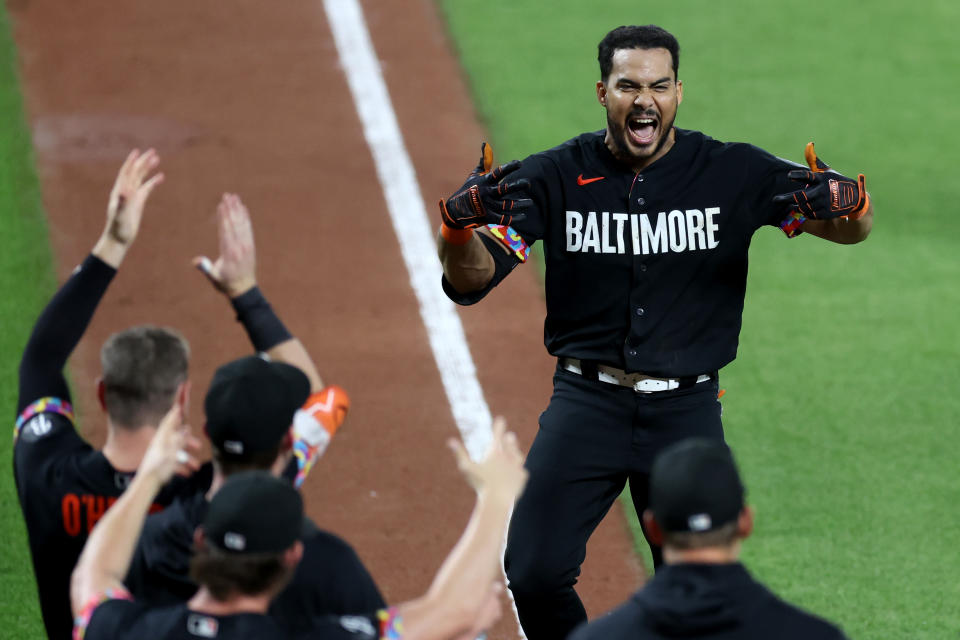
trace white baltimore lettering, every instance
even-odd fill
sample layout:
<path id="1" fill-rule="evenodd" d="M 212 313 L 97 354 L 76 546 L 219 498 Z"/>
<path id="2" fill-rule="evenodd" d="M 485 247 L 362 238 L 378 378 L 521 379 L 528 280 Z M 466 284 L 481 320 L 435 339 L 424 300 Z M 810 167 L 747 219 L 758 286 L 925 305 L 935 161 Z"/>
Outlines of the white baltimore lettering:
<path id="1" fill-rule="evenodd" d="M 679 253 L 715 249 L 719 244 L 719 207 L 707 207 L 702 209 L 676 209 L 655 214 L 631 214 L 615 212 L 589 212 L 585 214 L 571 210 L 565 212 L 565 226 L 566 252 L 571 253 L 589 253 L 646 255 L 661 253 Z M 630 243 L 626 242 L 628 230 Z"/>
<path id="2" fill-rule="evenodd" d="M 624 213 L 613 213 L 612 217 L 616 224 L 615 236 L 617 241 L 617 254 L 625 254 L 624 229 L 624 222 L 628 219 L 628 215 Z"/>
<path id="3" fill-rule="evenodd" d="M 601 225 L 602 249 L 602 253 L 617 253 L 616 248 L 611 244 L 609 235 L 610 231 L 610 227 L 609 222 L 610 216 L 609 212 L 602 212 Z"/>
<path id="4" fill-rule="evenodd" d="M 583 236 L 582 232 L 583 224 L 583 216 L 579 212 L 567 210 L 566 213 L 566 252 L 576 252 L 580 251 L 583 241 Z"/>
<path id="5" fill-rule="evenodd" d="M 599 231 L 596 216 L 596 212 L 590 211 L 587 215 L 585 225 L 583 242 L 581 251 L 585 253 L 592 248 L 594 253 L 601 253 L 600 244 Z"/>

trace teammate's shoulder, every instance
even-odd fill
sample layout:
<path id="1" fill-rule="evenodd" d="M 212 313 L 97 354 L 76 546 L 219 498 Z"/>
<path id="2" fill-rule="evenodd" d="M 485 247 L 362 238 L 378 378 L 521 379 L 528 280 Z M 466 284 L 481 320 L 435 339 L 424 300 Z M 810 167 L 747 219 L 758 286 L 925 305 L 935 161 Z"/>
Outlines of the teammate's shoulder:
<path id="1" fill-rule="evenodd" d="M 14 431 L 14 442 L 34 443 L 51 439 L 66 432 L 76 435 L 73 409 L 69 402 L 55 397 L 45 397 L 32 402 L 21 411 L 16 420 Z M 83 441 L 77 434 L 77 440 Z"/>
<path id="2" fill-rule="evenodd" d="M 788 640 L 814 637 L 826 640 L 842 640 L 847 637 L 838 626 L 823 618 L 800 608 L 782 599 L 771 592 L 771 597 L 768 603 L 768 615 L 773 627 L 778 630 L 789 629 L 791 634 L 784 636 Z"/>
<path id="3" fill-rule="evenodd" d="M 322 548 L 354 552 L 353 548 L 347 541 L 336 534 L 320 528 L 309 518 L 305 517 L 301 530 L 301 539 L 307 548 Z"/>

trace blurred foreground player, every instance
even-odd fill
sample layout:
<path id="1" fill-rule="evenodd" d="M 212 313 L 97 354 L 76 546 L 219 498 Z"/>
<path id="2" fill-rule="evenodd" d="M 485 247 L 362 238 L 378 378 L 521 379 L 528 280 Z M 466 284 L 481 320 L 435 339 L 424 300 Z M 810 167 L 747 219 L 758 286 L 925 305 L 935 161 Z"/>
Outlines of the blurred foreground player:
<path id="1" fill-rule="evenodd" d="M 279 361 L 249 355 L 218 368 L 205 397 L 205 432 L 211 441 L 214 475 L 209 492 L 180 497 L 164 511 L 147 518 L 124 585 L 137 600 L 152 607 L 187 602 L 199 588 L 189 572 L 195 533 L 206 515 L 210 501 L 232 475 L 251 470 L 267 471 L 278 477 L 294 474 L 299 487 L 313 463 L 341 425 L 350 402 L 340 387 L 322 387 L 318 376 L 308 377 L 301 369 Z M 304 552 L 291 580 L 271 605 L 271 613 L 286 631 L 295 631 L 308 623 L 312 614 L 351 614 L 378 610 L 386 605 L 371 576 L 349 544 L 305 519 L 300 537 Z M 260 295 L 255 278 L 255 248 L 249 214 L 238 197 L 226 194 L 218 207 L 220 257 L 208 269 L 207 276 L 234 304 Z M 288 334 L 269 306 L 245 312 L 258 314 L 257 320 L 246 324 L 254 329 L 253 342 L 267 347 Z M 299 341 L 272 351 L 275 356 L 297 362 L 305 370 L 316 371 L 311 357 Z"/>
<path id="2" fill-rule="evenodd" d="M 166 416 L 131 486 L 91 534 L 71 581 L 71 602 L 78 619 L 74 637 L 89 640 L 223 638 L 282 638 L 286 636 L 267 613 L 268 605 L 289 578 L 304 552 L 299 537 L 303 520 L 302 499 L 287 483 L 259 471 L 232 476 L 215 496 L 195 536 L 196 554 L 190 571 L 201 588 L 187 604 L 155 609 L 131 600 L 121 583 L 152 499 L 172 474 L 187 436 L 177 406 Z M 478 494 L 476 506 L 467 528 L 423 597 L 388 609 L 363 615 L 315 619 L 309 632 L 293 637 L 431 640 L 453 639 L 482 632 L 499 616 L 497 596 L 498 555 L 509 513 L 527 478 L 514 435 L 506 433 L 503 420 L 497 420 L 490 450 L 482 462 L 471 462 L 459 441 L 455 445 L 459 466 Z"/>
<path id="3" fill-rule="evenodd" d="M 742 541 L 752 533 L 755 513 L 744 501 L 744 489 L 730 450 L 721 442 L 702 439 L 691 439 L 669 447 L 657 459 L 651 472 L 649 506 L 642 516 L 649 535 L 662 546 L 664 563 L 652 579 L 625 604 L 604 617 L 580 627 L 570 636 L 571 640 L 654 640 L 680 637 L 695 640 L 843 640 L 844 634 L 834 626 L 783 601 L 755 580 L 738 560 Z"/>

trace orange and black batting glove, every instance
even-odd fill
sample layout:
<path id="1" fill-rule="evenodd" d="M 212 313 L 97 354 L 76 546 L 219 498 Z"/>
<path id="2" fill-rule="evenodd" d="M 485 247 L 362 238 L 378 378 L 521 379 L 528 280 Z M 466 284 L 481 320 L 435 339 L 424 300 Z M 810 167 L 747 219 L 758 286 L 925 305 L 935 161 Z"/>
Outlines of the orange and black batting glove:
<path id="1" fill-rule="evenodd" d="M 493 148 L 485 142 L 481 144 L 481 157 L 477 166 L 460 189 L 446 200 L 440 200 L 439 204 L 443 225 L 449 230 L 466 230 L 489 224 L 509 226 L 513 222 L 525 219 L 525 211 L 533 204 L 530 199 L 516 196 L 529 189 L 529 180 L 523 179 L 510 182 L 504 181 L 505 177 L 520 168 L 521 163 L 515 160 L 489 171 L 493 164 Z"/>
<path id="2" fill-rule="evenodd" d="M 805 149 L 805 159 L 810 169 L 789 170 L 787 177 L 805 185 L 800 190 L 778 195 L 773 198 L 774 203 L 787 205 L 791 211 L 796 211 L 810 219 L 828 219 L 844 217 L 850 220 L 858 220 L 869 207 L 869 197 L 865 189 L 865 176 L 860 173 L 855 181 L 834 171 L 816 155 L 813 142 L 809 142 Z"/>

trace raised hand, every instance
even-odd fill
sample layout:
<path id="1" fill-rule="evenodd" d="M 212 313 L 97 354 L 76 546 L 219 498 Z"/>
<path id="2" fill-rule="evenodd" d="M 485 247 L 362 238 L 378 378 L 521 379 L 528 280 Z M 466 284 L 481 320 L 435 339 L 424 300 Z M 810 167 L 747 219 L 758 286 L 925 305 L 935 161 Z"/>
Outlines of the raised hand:
<path id="1" fill-rule="evenodd" d="M 115 268 L 121 263 L 126 253 L 138 234 L 145 204 L 153 189 L 164 180 L 164 176 L 161 172 L 148 177 L 150 173 L 158 166 L 160 159 L 155 150 L 150 149 L 141 154 L 139 150 L 133 149 L 129 154 L 120 169 L 110 194 L 108 203 L 106 225 L 93 253 Z"/>
<path id="2" fill-rule="evenodd" d="M 214 262 L 205 256 L 194 258 L 193 264 L 202 271 L 217 289 L 232 298 L 241 295 L 256 285 L 255 268 L 255 248 L 252 227 L 249 213 L 237 194 L 224 193 L 217 208 L 220 255 Z"/>
<path id="3" fill-rule="evenodd" d="M 457 192 L 445 201 L 441 200 L 439 204 L 443 224 L 452 229 L 470 229 L 487 224 L 508 225 L 525 218 L 525 212 L 532 204 L 531 199 L 509 197 L 529 189 L 529 180 L 522 179 L 511 182 L 502 182 L 505 177 L 520 168 L 521 163 L 515 160 L 490 171 L 493 164 L 493 154 L 492 147 L 484 142 L 481 147 L 481 158 L 478 165 Z"/>
<path id="4" fill-rule="evenodd" d="M 472 460 L 459 439 L 451 439 L 448 443 L 455 455 L 459 469 L 471 486 L 480 494 L 492 494 L 512 501 L 520 496 L 529 474 L 523 466 L 524 457 L 519 448 L 515 433 L 506 431 L 506 420 L 502 417 L 496 417 L 493 422 L 493 437 L 489 448 L 483 459 L 479 461 Z"/>
<path id="5" fill-rule="evenodd" d="M 804 155 L 810 170 L 803 169 L 793 170 L 787 173 L 788 178 L 803 183 L 804 187 L 799 190 L 775 196 L 773 202 L 786 205 L 791 211 L 798 211 L 805 217 L 811 219 L 829 219 L 843 217 L 853 220 L 860 218 L 868 208 L 869 198 L 865 189 L 865 175 L 859 174 L 856 180 L 849 178 L 831 170 L 829 166 L 817 157 L 814 148 L 814 142 L 809 142 L 806 147 Z"/>
<path id="6" fill-rule="evenodd" d="M 138 475 L 147 475 L 161 485 L 169 481 L 174 474 L 189 475 L 197 470 L 200 466 L 195 454 L 201 447 L 200 440 L 191 434 L 188 427 L 183 424 L 182 406 L 178 403 L 174 405 L 162 419 L 138 468 Z"/>

